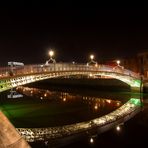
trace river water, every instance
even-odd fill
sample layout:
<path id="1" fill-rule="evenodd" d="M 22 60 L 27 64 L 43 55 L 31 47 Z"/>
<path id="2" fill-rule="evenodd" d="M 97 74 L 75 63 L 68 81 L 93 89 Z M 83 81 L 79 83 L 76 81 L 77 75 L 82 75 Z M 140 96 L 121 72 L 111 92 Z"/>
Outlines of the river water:
<path id="1" fill-rule="evenodd" d="M 90 120 L 107 114 L 115 110 L 121 106 L 129 100 L 133 96 L 138 98 L 140 94 L 136 94 L 128 92 L 106 92 L 108 91 L 103 92 L 98 90 L 93 90 L 78 88 L 68 88 L 58 87 L 45 89 L 29 86 L 21 86 L 14 89 L 3 92 L 0 95 L 0 108 L 13 124 L 16 127 L 23 127 L 25 128 L 30 127 L 32 128 L 61 126 Z M 122 147 L 129 146 L 130 144 L 134 145 L 136 143 L 143 144 L 145 138 L 146 137 L 142 136 L 147 134 L 148 128 L 147 124 L 148 122 L 147 107 L 147 103 L 144 103 L 144 106 L 141 112 L 132 119 L 125 123 L 119 133 L 114 129 L 112 129 L 96 137 L 94 142 L 90 144 L 89 139 L 85 138 L 78 141 L 73 141 L 72 143 L 62 146 L 65 147 L 103 147 L 107 146 Z M 31 144 L 32 147 L 49 147 L 48 141 L 42 141 L 44 142 L 32 143 Z M 148 96 L 143 96 L 145 97 L 140 99 L 146 100 Z M 138 140 L 134 142 L 134 138 Z"/>

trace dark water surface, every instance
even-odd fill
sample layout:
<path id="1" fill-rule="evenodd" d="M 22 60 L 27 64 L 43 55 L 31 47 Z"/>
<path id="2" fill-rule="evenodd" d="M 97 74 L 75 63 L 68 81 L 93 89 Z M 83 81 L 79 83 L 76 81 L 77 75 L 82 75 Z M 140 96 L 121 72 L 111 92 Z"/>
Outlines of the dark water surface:
<path id="1" fill-rule="evenodd" d="M 60 126 L 90 120 L 102 116 L 111 112 L 118 108 L 126 102 L 133 96 L 139 96 L 139 94 L 135 94 L 127 92 L 100 92 L 100 91 L 78 88 L 52 88 L 44 89 L 32 87 L 25 86 L 23 87 L 19 87 L 11 91 L 7 91 L 0 94 L 0 108 L 13 124 L 17 127 L 43 127 Z M 74 141 L 73 143 L 62 146 L 66 148 L 83 147 L 127 147 L 139 145 L 143 145 L 146 142 L 148 130 L 148 112 L 147 103 L 144 103 L 143 110 L 132 119 L 125 123 L 122 127 L 121 131 L 118 132 L 114 129 L 97 136 L 93 144 L 90 144 L 89 139 L 85 138 L 80 139 L 80 141 Z M 37 143 L 31 143 L 32 148 L 36 148 L 49 147 L 47 142 L 41 142 Z M 144 96 L 145 101 L 148 97 Z"/>
<path id="2" fill-rule="evenodd" d="M 120 107 L 122 105 L 131 98 L 122 97 L 119 99 L 115 97 L 114 98 L 108 97 L 107 98 L 103 97 L 87 95 L 86 96 L 84 91 L 83 94 L 69 93 L 65 92 L 41 89 L 35 88 L 26 87 L 20 86 L 22 87 L 18 87 L 12 91 L 7 91 L 0 94 L 1 98 L 1 103 L 0 107 L 3 112 L 9 119 L 14 125 L 16 127 L 48 127 L 59 126 L 76 123 L 86 121 L 88 121 L 95 118 L 100 117 L 109 113 Z M 19 97 L 21 93 L 22 97 Z"/>

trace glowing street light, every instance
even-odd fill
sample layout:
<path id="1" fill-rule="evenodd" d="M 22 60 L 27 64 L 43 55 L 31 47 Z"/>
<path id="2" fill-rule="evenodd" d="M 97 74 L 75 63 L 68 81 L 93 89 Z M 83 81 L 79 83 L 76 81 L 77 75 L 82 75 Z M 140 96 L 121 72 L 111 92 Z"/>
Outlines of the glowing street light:
<path id="1" fill-rule="evenodd" d="M 119 125 L 116 127 L 117 132 L 118 131 L 122 130 L 121 129 Z"/>
<path id="2" fill-rule="evenodd" d="M 53 50 L 50 50 L 48 53 L 50 57 L 50 59 L 46 61 L 45 65 L 48 65 L 50 63 L 48 62 L 56 63 L 55 59 L 53 58 L 54 54 L 55 54 Z"/>
<path id="3" fill-rule="evenodd" d="M 120 65 L 121 61 L 120 60 L 116 60 L 117 66 L 114 68 L 118 68 L 121 67 L 119 68 L 124 69 L 124 67 Z"/>
<path id="4" fill-rule="evenodd" d="M 52 58 L 54 55 L 54 51 L 52 50 L 50 50 L 49 53 L 50 58 Z"/>
<path id="5" fill-rule="evenodd" d="M 118 65 L 119 67 L 120 61 L 121 60 L 117 60 L 116 62 Z"/>
<path id="6" fill-rule="evenodd" d="M 98 107 L 97 103 L 94 107 L 95 111 L 96 109 L 97 111 Z"/>
<path id="7" fill-rule="evenodd" d="M 94 140 L 91 136 L 90 141 L 90 143 L 93 144 L 94 142 Z"/>
<path id="8" fill-rule="evenodd" d="M 88 66 L 91 64 L 95 65 L 96 68 L 98 65 L 96 61 L 94 61 L 95 56 L 92 54 L 88 57 L 90 58 L 90 62 L 87 63 L 87 67 Z"/>
<path id="9" fill-rule="evenodd" d="M 93 60 L 94 60 L 94 55 L 90 55 L 90 59 Z"/>
<path id="10" fill-rule="evenodd" d="M 66 100 L 66 98 L 63 98 L 64 103 Z"/>

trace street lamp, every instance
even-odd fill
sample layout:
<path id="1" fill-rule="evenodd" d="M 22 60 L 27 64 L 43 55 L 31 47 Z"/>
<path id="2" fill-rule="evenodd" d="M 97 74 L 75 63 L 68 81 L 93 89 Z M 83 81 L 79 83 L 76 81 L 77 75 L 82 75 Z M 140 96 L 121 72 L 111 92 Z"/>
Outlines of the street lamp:
<path id="1" fill-rule="evenodd" d="M 96 61 L 94 61 L 95 56 L 92 54 L 89 56 L 90 60 L 87 64 L 88 67 L 90 64 L 95 64 L 96 68 L 98 65 Z"/>
<path id="2" fill-rule="evenodd" d="M 91 136 L 90 141 L 90 143 L 93 144 L 94 142 L 94 140 Z"/>
<path id="3" fill-rule="evenodd" d="M 51 50 L 48 52 L 50 59 L 46 61 L 46 65 L 50 64 L 49 63 L 49 62 L 56 63 L 55 59 L 53 58 L 54 54 L 55 54 L 53 50 Z"/>
<path id="4" fill-rule="evenodd" d="M 54 55 L 54 51 L 52 50 L 50 50 L 49 53 L 50 58 L 52 58 Z"/>
<path id="5" fill-rule="evenodd" d="M 118 125 L 116 128 L 117 131 L 120 131 L 121 129 L 122 128 Z"/>
<path id="6" fill-rule="evenodd" d="M 119 67 L 120 61 L 121 60 L 117 60 L 116 62 Z"/>
<path id="7" fill-rule="evenodd" d="M 94 60 L 94 55 L 90 55 L 91 62 L 92 61 Z"/>

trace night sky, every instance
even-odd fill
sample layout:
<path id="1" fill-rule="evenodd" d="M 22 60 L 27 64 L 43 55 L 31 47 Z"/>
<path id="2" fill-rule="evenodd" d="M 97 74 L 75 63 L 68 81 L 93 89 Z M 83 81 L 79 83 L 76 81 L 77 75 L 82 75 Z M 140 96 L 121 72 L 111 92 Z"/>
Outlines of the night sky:
<path id="1" fill-rule="evenodd" d="M 100 61 L 112 59 L 117 59 L 135 56 L 139 52 L 144 51 L 148 51 L 148 14 L 145 10 L 119 9 L 81 8 L 71 8 L 67 9 L 63 8 L 47 8 L 45 9 L 41 8 L 33 9 L 1 9 L 0 12 L 0 65 L 5 65 L 6 67 L 8 61 L 15 61 L 24 62 L 25 64 L 44 63 L 48 58 L 48 50 L 51 48 L 55 50 L 56 60 L 60 62 L 70 62 L 74 61 L 79 62 L 87 62 L 90 53 L 96 54 L 96 60 Z"/>

